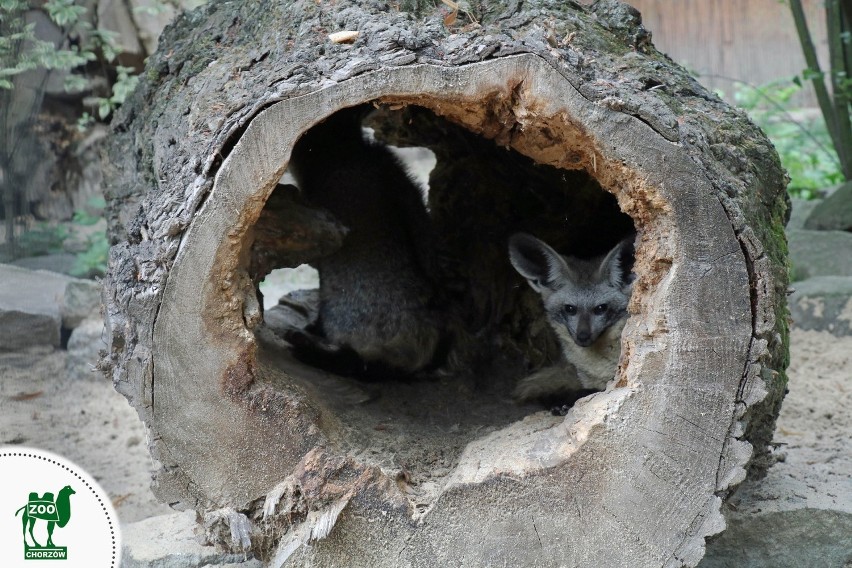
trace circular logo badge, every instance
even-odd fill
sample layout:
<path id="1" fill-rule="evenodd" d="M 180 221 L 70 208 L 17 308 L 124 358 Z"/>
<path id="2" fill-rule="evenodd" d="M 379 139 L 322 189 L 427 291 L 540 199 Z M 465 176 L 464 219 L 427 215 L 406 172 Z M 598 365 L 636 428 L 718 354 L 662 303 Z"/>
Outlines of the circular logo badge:
<path id="1" fill-rule="evenodd" d="M 45 568 L 54 564 L 57 568 L 118 568 L 120 561 L 120 539 L 117 518 L 108 497 L 89 474 L 63 457 L 41 450 L 16 446 L 0 447 L 0 551 L 0 566 L 16 568 Z M 47 565 L 42 561 L 54 561 Z"/>

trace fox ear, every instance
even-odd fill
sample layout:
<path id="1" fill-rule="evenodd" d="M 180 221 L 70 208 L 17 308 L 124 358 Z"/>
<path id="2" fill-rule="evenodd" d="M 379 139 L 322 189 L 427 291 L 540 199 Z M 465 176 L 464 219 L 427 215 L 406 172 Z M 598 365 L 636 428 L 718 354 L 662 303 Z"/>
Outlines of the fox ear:
<path id="1" fill-rule="evenodd" d="M 634 245 L 635 235 L 631 235 L 620 242 L 604 257 L 599 268 L 600 276 L 606 279 L 617 288 L 627 288 L 631 286 L 635 277 L 632 272 L 634 259 Z"/>
<path id="2" fill-rule="evenodd" d="M 559 275 L 566 265 L 562 256 L 544 242 L 526 233 L 516 233 L 509 240 L 509 258 L 512 265 L 528 282 L 533 289 L 540 293 L 544 288 L 549 288 Z"/>

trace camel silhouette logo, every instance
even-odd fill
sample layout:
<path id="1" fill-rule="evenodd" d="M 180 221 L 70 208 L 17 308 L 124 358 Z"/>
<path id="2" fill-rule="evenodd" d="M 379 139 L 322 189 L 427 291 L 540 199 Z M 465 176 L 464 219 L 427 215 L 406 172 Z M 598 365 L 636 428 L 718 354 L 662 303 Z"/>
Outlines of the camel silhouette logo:
<path id="1" fill-rule="evenodd" d="M 70 485 L 65 485 L 59 492 L 55 499 L 53 493 L 47 492 L 40 498 L 37 492 L 30 492 L 27 504 L 16 511 L 16 516 L 23 511 L 22 520 L 22 529 L 24 544 L 24 556 L 25 560 L 36 559 L 67 559 L 67 547 L 53 545 L 53 534 L 55 526 L 62 528 L 68 524 L 71 515 L 70 498 L 75 492 Z M 45 520 L 47 527 L 47 540 L 43 547 L 36 539 L 33 530 L 37 519 Z M 31 544 L 26 540 L 28 531 Z"/>

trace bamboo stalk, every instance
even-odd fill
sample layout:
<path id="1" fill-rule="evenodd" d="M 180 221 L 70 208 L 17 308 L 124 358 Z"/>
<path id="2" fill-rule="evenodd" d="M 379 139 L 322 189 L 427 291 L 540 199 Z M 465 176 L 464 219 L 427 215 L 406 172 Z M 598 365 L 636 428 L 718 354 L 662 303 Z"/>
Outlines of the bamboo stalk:
<path id="1" fill-rule="evenodd" d="M 844 68 L 847 74 L 847 78 L 852 78 L 851 70 L 852 72 L 852 0 L 842 0 L 840 5 L 841 19 L 841 31 L 844 39 L 842 41 L 844 57 Z"/>
<path id="2" fill-rule="evenodd" d="M 825 4 L 830 66 L 830 78 L 832 86 L 832 94 L 836 133 L 835 147 L 841 162 L 841 166 L 845 179 L 852 179 L 852 122 L 850 122 L 848 88 L 843 82 L 848 79 L 846 71 L 843 43 L 841 6 L 839 0 L 826 0 Z"/>
<path id="3" fill-rule="evenodd" d="M 790 0 L 790 6 L 796 27 L 805 61 L 808 69 L 812 75 L 811 80 L 813 84 L 819 105 L 826 123 L 827 129 L 842 165 L 843 161 L 840 151 L 842 144 L 838 131 L 837 119 L 835 115 L 835 110 L 824 81 L 823 76 L 807 24 L 801 0 Z M 845 168 L 842 167 L 845 176 Z"/>

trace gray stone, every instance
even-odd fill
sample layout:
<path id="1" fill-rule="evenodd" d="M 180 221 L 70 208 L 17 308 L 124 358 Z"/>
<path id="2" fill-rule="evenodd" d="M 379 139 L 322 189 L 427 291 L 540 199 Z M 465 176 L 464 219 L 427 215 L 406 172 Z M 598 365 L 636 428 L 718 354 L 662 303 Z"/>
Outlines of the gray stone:
<path id="1" fill-rule="evenodd" d="M 58 253 L 39 256 L 21 258 L 13 261 L 9 264 L 30 270 L 42 270 L 69 275 L 73 272 L 76 261 L 75 255 L 67 253 Z"/>
<path id="2" fill-rule="evenodd" d="M 791 280 L 798 281 L 817 276 L 852 276 L 852 233 L 836 231 L 787 230 L 792 271 Z"/>
<path id="3" fill-rule="evenodd" d="M 95 369 L 95 365 L 100 357 L 100 351 L 105 350 L 107 346 L 103 338 L 104 322 L 99 318 L 89 318 L 81 322 L 71 333 L 67 347 L 66 369 L 68 378 L 72 380 L 84 380 L 88 379 L 103 380 L 103 375 Z"/>
<path id="4" fill-rule="evenodd" d="M 92 23 L 102 30 L 106 30 L 115 33 L 115 41 L 122 54 L 128 54 L 146 56 L 137 34 L 139 33 L 132 15 L 130 6 L 125 2 L 97 2 L 97 21 Z"/>
<path id="5" fill-rule="evenodd" d="M 60 307 L 63 326 L 68 329 L 74 329 L 86 319 L 99 315 L 101 303 L 101 285 L 97 282 L 90 280 L 74 279 L 69 281 L 66 287 L 62 303 Z"/>
<path id="6" fill-rule="evenodd" d="M 33 271 L 13 266 L 0 264 L 0 350 L 12 351 L 40 345 L 60 347 L 62 321 L 60 307 L 68 283 L 71 279 L 64 275 L 43 271 Z"/>
<path id="7" fill-rule="evenodd" d="M 151 0 L 131 0 L 128 4 L 131 8 L 131 12 L 137 32 L 139 38 L 143 44 L 148 55 L 152 54 L 156 50 L 158 39 L 162 31 L 175 17 L 177 13 L 193 9 L 204 3 L 204 0 L 179 0 L 175 2 L 162 2 L 158 3 Z"/>
<path id="8" fill-rule="evenodd" d="M 845 183 L 824 200 L 816 205 L 804 223 L 804 228 L 814 230 L 825 230 L 852 231 L 852 183 Z"/>
<path id="9" fill-rule="evenodd" d="M 793 198 L 791 201 L 791 211 L 790 218 L 786 226 L 788 231 L 795 230 L 800 230 L 805 228 L 805 223 L 813 210 L 822 201 L 817 199 L 807 200 Z"/>
<path id="10" fill-rule="evenodd" d="M 195 533 L 196 525 L 195 514 L 192 510 L 183 512 L 153 517 L 134 523 L 122 526 L 122 568 L 200 568 L 208 566 L 224 567 L 229 566 L 244 568 L 261 568 L 262 564 L 259 560 L 248 558 L 241 554 L 231 554 L 220 552 L 214 546 L 200 544 L 199 538 Z"/>
<path id="11" fill-rule="evenodd" d="M 707 546 L 707 553 L 697 568 L 787 568 L 810 567 L 840 568 L 852 564 L 852 514 L 840 511 L 813 509 L 779 511 L 755 516 L 737 515 L 728 518 L 728 529 Z"/>
<path id="12" fill-rule="evenodd" d="M 844 276 L 822 276 L 795 283 L 793 287 L 796 291 L 790 296 L 789 305 L 792 319 L 796 326 L 802 329 L 828 331 L 835 335 L 852 335 L 852 277 Z"/>

